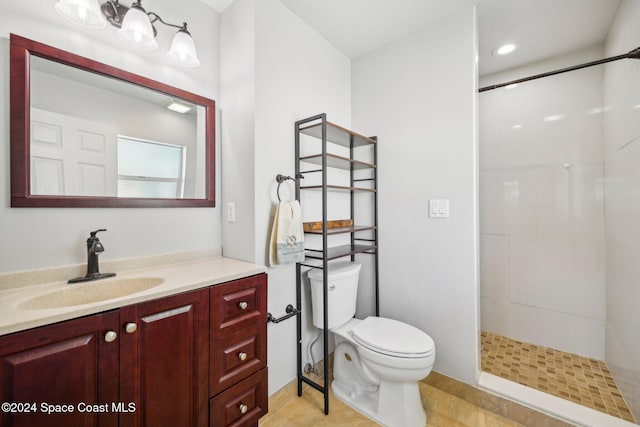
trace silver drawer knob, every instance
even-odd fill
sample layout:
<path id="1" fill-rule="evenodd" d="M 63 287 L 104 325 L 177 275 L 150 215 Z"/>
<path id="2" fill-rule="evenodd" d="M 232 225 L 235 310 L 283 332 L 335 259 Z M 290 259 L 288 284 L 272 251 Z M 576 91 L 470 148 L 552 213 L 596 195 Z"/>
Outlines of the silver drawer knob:
<path id="1" fill-rule="evenodd" d="M 238 306 L 241 310 L 243 310 L 247 309 L 248 305 L 248 303 L 244 301 L 243 301 L 239 303 Z"/>
<path id="2" fill-rule="evenodd" d="M 137 329 L 137 324 L 132 322 L 125 324 L 125 329 L 127 333 L 132 333 L 136 331 Z"/>
<path id="3" fill-rule="evenodd" d="M 248 410 L 248 406 L 245 404 L 241 403 L 239 406 L 239 411 L 240 409 L 241 414 L 245 414 Z"/>
<path id="4" fill-rule="evenodd" d="M 110 343 L 111 342 L 115 341 L 117 337 L 117 333 L 114 331 L 109 331 L 105 333 L 105 338 L 104 336 L 105 341 Z"/>
<path id="5" fill-rule="evenodd" d="M 240 352 L 238 356 L 238 357 L 241 361 L 245 361 L 247 358 L 247 353 L 243 352 Z"/>

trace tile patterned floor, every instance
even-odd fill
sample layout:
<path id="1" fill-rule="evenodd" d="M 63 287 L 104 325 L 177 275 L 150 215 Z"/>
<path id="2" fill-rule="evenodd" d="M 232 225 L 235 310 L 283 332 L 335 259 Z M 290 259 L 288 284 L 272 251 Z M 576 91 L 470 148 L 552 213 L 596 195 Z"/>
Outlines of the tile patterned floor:
<path id="1" fill-rule="evenodd" d="M 488 393 L 435 372 L 433 372 L 419 384 L 423 405 L 427 414 L 427 427 L 570 427 L 570 425 L 543 414 Z M 379 425 L 330 395 L 330 413 L 325 417 L 323 409 L 323 395 L 315 390 L 306 389 L 301 398 L 296 395 L 296 380 L 269 397 L 269 413 L 259 421 L 259 427 L 296 427 L 300 426 L 329 427 L 373 427 Z"/>
<path id="2" fill-rule="evenodd" d="M 618 389 L 605 362 L 576 355 L 512 339 L 488 332 L 481 332 L 482 351 L 481 362 L 483 371 L 545 392 L 628 421 L 635 422 L 634 418 Z"/>

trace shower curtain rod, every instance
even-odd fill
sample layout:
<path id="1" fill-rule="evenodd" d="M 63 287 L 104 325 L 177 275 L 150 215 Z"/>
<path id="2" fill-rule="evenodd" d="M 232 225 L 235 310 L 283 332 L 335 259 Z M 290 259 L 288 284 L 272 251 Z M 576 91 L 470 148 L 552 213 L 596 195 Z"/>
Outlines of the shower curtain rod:
<path id="1" fill-rule="evenodd" d="M 594 61 L 553 71 L 548 72 L 531 76 L 510 81 L 503 83 L 487 86 L 479 89 L 478 92 L 483 92 L 511 85 L 554 75 L 589 67 L 628 58 L 640 59 L 640 47 L 639 47 L 627 53 L 612 57 Z"/>

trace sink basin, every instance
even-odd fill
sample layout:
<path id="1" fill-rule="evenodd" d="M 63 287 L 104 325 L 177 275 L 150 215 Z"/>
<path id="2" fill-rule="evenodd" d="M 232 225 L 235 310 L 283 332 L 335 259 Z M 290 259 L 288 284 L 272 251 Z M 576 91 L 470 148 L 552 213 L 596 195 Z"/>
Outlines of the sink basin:
<path id="1" fill-rule="evenodd" d="M 34 297 L 23 302 L 20 307 L 24 309 L 50 309 L 75 306 L 98 302 L 121 297 L 144 291 L 162 284 L 164 280 L 160 278 L 149 278 L 122 278 L 108 279 L 80 284 L 70 284 L 66 288 Z"/>

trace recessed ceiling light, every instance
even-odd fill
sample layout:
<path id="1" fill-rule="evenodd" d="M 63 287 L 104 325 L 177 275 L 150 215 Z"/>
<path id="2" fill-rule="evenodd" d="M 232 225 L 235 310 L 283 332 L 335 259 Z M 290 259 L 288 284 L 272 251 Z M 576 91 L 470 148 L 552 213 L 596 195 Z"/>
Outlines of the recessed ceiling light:
<path id="1" fill-rule="evenodd" d="M 632 107 L 634 109 L 640 109 L 640 104 L 637 104 Z"/>
<path id="2" fill-rule="evenodd" d="M 521 124 L 516 124 L 512 126 L 512 129 L 520 129 L 524 126 Z"/>
<path id="3" fill-rule="evenodd" d="M 501 46 L 493 50 L 492 54 L 495 55 L 504 55 L 508 54 L 512 52 L 516 49 L 516 45 L 512 43 L 508 43 Z"/>

